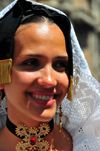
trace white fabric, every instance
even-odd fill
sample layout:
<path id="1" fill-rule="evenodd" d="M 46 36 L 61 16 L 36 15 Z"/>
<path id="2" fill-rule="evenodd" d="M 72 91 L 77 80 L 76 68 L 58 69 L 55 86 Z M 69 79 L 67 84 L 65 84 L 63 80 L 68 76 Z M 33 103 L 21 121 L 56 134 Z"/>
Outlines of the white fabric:
<path id="1" fill-rule="evenodd" d="M 73 52 L 73 77 L 74 81 L 73 86 L 73 102 L 71 102 L 65 98 L 62 103 L 63 117 L 63 126 L 71 135 L 73 139 L 73 151 L 100 151 L 100 84 L 93 78 L 91 74 L 87 63 L 84 57 L 84 55 L 79 45 L 73 28 L 71 24 L 71 40 Z M 6 117 L 7 114 L 5 109 L 6 107 L 5 102 L 6 104 L 5 97 L 1 104 L 0 113 L 0 128 L 1 128 L 5 125 L 5 121 Z M 17 1 L 18 0 L 16 0 L 3 11 L 0 14 L 0 18 L 2 18 L 5 13 L 13 7 Z M 61 14 L 63 14 L 62 12 L 50 7 L 47 8 L 57 11 Z M 55 120 L 57 124 L 59 120 L 58 116 L 57 115 Z M 33 2 L 33 4 L 38 4 L 34 2 Z"/>
<path id="2" fill-rule="evenodd" d="M 62 104 L 63 106 L 63 113 L 66 117 L 67 115 L 68 120 L 65 124 L 64 120 L 64 125 L 63 125 L 70 133 L 73 139 L 73 151 L 100 151 L 100 85 L 92 76 L 90 72 L 86 61 L 78 43 L 74 33 L 73 28 L 72 29 L 71 34 L 73 50 L 73 61 L 74 59 L 73 67 L 74 65 L 73 77 L 74 81 L 73 86 L 73 102 L 70 102 L 65 98 Z"/>
<path id="3" fill-rule="evenodd" d="M 6 97 L 5 96 L 1 102 L 0 111 L 0 129 L 1 129 L 5 126 L 7 113 L 6 109 L 7 107 L 6 101 Z"/>

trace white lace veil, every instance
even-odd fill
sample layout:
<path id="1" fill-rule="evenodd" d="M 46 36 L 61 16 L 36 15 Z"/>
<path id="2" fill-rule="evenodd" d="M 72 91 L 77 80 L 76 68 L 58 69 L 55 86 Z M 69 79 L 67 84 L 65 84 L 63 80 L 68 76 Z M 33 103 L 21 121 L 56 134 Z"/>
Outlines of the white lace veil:
<path id="1" fill-rule="evenodd" d="M 100 105 L 100 84 L 93 78 L 91 74 L 88 66 L 80 47 L 78 43 L 74 32 L 73 28 L 72 26 L 71 35 L 72 44 L 73 52 L 73 68 L 74 66 L 73 75 L 74 82 L 73 85 L 73 102 L 70 102 L 65 99 L 67 98 L 64 99 L 63 104 L 63 113 L 66 117 L 67 115 L 68 120 L 66 123 L 63 121 L 64 122 L 64 126 L 70 133 L 72 135 L 74 148 L 72 149 L 75 151 L 100 151 Z"/>
<path id="2" fill-rule="evenodd" d="M 100 102 L 100 84 L 93 78 L 91 74 L 87 63 L 84 57 L 84 55 L 80 47 L 78 42 L 72 25 L 71 26 L 71 39 L 73 54 L 73 77 L 74 81 L 73 86 L 73 101 L 71 102 L 65 98 L 62 103 L 63 117 L 63 126 L 71 135 L 73 139 L 73 151 L 100 151 Z M 1 103 L 0 112 L 0 130 L 5 124 L 7 114 L 6 109 L 6 99 L 4 98 Z M 2 18 L 6 13 L 8 11 L 14 6 L 17 1 L 18 0 L 16 0 L 0 13 L 0 18 Z M 55 117 L 55 122 L 59 124 L 59 120 L 58 113 Z M 50 9 L 57 11 L 61 14 L 66 15 L 60 11 L 50 7 L 46 6 Z M 41 5 L 34 2 L 32 2 L 38 5 Z M 57 113 L 59 112 L 58 110 Z"/>

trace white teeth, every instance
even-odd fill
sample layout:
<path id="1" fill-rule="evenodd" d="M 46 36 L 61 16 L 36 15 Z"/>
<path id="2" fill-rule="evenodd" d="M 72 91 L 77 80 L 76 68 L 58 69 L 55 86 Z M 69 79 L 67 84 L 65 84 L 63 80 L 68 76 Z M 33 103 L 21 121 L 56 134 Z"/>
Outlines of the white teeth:
<path id="1" fill-rule="evenodd" d="M 48 95 L 46 99 L 49 100 L 50 97 Z"/>
<path id="2" fill-rule="evenodd" d="M 45 101 L 50 100 L 54 99 L 53 98 L 53 96 L 49 96 L 43 95 L 44 96 L 38 95 L 33 95 L 34 98 L 42 100 L 47 100 Z"/>
<path id="3" fill-rule="evenodd" d="M 38 99 L 38 95 L 36 95 L 35 98 Z"/>
<path id="4" fill-rule="evenodd" d="M 43 95 L 42 100 L 47 100 L 45 95 Z"/>
<path id="5" fill-rule="evenodd" d="M 43 97 L 41 96 L 37 97 L 40 99 Z"/>

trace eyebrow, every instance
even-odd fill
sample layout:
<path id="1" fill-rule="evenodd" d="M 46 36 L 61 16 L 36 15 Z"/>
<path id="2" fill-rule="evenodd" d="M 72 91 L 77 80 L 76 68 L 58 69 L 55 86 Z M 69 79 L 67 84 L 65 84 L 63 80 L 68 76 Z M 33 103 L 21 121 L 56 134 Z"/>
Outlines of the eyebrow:
<path id="1" fill-rule="evenodd" d="M 43 55 L 33 54 L 24 54 L 26 55 L 21 55 L 18 57 L 24 57 L 28 56 L 33 57 L 43 58 Z M 56 59 L 68 59 L 68 56 L 57 56 Z"/>
<path id="2" fill-rule="evenodd" d="M 33 57 L 37 57 L 42 58 L 43 56 L 35 54 L 34 55 L 32 54 L 24 54 L 26 55 L 21 55 L 17 57 L 27 57 L 28 56 Z"/>
<path id="3" fill-rule="evenodd" d="M 68 56 L 57 56 L 59 57 L 55 57 L 58 59 L 68 59 Z"/>

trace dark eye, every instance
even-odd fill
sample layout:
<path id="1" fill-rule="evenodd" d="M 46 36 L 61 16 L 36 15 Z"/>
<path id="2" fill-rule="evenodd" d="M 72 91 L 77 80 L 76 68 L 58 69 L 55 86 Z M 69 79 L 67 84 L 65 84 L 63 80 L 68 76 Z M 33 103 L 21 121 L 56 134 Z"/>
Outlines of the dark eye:
<path id="1" fill-rule="evenodd" d="M 22 64 L 25 68 L 32 69 L 37 69 L 39 66 L 39 61 L 36 59 L 28 59 L 30 60 L 25 60 Z"/>
<path id="2" fill-rule="evenodd" d="M 30 59 L 25 61 L 24 60 L 23 65 L 28 66 L 32 66 L 40 64 L 39 63 L 37 59 Z"/>
<path id="3" fill-rule="evenodd" d="M 53 67 L 56 71 L 61 72 L 65 72 L 68 67 L 68 62 L 64 61 L 58 61 L 54 63 Z"/>

